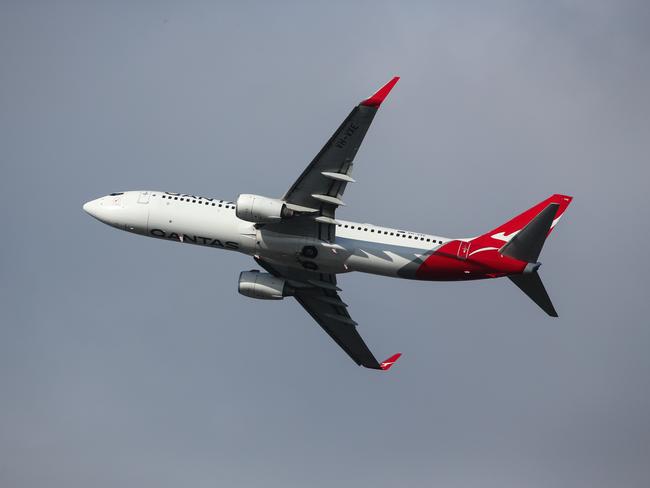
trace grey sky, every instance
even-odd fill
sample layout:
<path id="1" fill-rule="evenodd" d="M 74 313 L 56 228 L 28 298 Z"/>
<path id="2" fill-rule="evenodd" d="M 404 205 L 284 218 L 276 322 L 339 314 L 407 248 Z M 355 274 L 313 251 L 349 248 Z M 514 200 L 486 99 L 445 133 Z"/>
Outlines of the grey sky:
<path id="1" fill-rule="evenodd" d="M 9 487 L 342 486 L 549 487 L 647 487 L 650 481 L 649 259 L 642 247 L 650 239 L 649 155 L 650 145 L 650 10 L 647 2 L 397 2 L 241 2 L 235 5 L 212 2 L 5 2 L 0 3 L 0 214 L 3 223 L 0 259 L 0 485 Z M 357 159 L 354 185 L 339 216 L 452 237 L 484 232 L 556 191 L 576 198 L 543 252 L 541 272 L 561 318 L 549 319 L 507 280 L 472 283 L 419 283 L 356 274 L 339 278 L 352 314 L 378 358 L 400 350 L 405 355 L 387 375 L 356 367 L 293 301 L 267 304 L 237 295 L 237 273 L 256 266 L 246 257 L 121 234 L 82 213 L 82 202 L 119 189 L 161 189 L 234 199 L 241 192 L 281 196 L 353 106 L 396 73 L 403 77 L 374 121 Z"/>

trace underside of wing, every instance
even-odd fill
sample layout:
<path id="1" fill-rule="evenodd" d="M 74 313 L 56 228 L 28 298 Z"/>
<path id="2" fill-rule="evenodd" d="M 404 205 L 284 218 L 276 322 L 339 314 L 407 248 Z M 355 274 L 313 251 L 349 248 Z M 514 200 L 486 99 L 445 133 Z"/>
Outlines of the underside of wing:
<path id="1" fill-rule="evenodd" d="M 347 184 L 354 182 L 352 175 L 353 161 L 380 105 L 400 78 L 394 77 L 371 97 L 363 101 L 353 109 L 316 156 L 282 198 L 290 209 L 304 213 L 300 217 L 268 226 L 276 232 L 298 233 L 330 241 L 335 238 L 335 211 L 338 206 L 344 205 L 342 198 Z"/>
<path id="2" fill-rule="evenodd" d="M 334 274 L 313 273 L 270 263 L 261 259 L 256 259 L 259 265 L 275 276 L 287 279 L 294 291 L 293 296 L 338 345 L 359 365 L 373 369 L 388 370 L 400 355 L 395 355 L 383 362 L 378 362 L 357 331 L 357 323 L 352 319 L 347 310 L 347 305 L 341 299 L 338 293 L 339 289 L 336 284 L 336 278 Z"/>

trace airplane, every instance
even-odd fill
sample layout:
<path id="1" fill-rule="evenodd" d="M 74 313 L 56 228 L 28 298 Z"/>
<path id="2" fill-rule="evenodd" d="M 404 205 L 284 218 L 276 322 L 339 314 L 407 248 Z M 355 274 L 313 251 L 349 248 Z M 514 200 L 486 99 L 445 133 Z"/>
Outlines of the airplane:
<path id="1" fill-rule="evenodd" d="M 339 292 L 336 275 L 359 272 L 404 279 L 434 281 L 472 280 L 507 277 L 551 317 L 558 316 L 539 276 L 539 256 L 545 241 L 571 202 L 572 196 L 554 194 L 503 224 L 483 234 L 470 238 L 451 238 L 376 225 L 343 220 L 336 217 L 336 210 L 344 204 L 342 197 L 348 185 L 356 182 L 352 177 L 353 161 L 377 111 L 400 78 L 394 77 L 369 98 L 360 101 L 281 199 L 243 193 L 234 201 L 163 191 L 130 191 L 113 193 L 85 203 L 82 209 L 101 222 L 128 232 L 165 240 L 239 252 L 252 256 L 263 271 L 255 269 L 239 273 L 238 292 L 250 298 L 272 300 L 293 297 L 322 328 L 358 365 L 377 370 L 389 370 L 402 354 L 398 353 L 381 362 L 377 360 L 357 331 L 357 326 Z"/>

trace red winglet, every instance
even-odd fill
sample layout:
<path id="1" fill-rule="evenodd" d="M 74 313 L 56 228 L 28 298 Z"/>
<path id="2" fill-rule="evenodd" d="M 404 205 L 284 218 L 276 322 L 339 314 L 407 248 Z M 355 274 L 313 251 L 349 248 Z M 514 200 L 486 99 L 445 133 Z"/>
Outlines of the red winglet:
<path id="1" fill-rule="evenodd" d="M 395 76 L 387 83 L 381 88 L 373 95 L 369 98 L 361 102 L 361 105 L 375 107 L 379 107 L 384 100 L 401 77 Z"/>
<path id="2" fill-rule="evenodd" d="M 402 354 L 401 353 L 397 353 L 380 363 L 380 365 L 381 369 L 385 371 L 389 370 Z"/>

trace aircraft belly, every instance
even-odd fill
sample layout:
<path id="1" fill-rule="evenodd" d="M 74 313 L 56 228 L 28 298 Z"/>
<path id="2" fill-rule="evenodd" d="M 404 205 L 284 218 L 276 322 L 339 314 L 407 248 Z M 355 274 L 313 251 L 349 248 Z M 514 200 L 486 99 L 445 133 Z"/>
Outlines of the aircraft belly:
<path id="1" fill-rule="evenodd" d="M 416 277 L 416 272 L 426 251 L 421 249 L 387 245 L 361 241 L 357 241 L 356 246 L 350 248 L 351 251 L 345 263 L 351 271 L 356 271 L 386 276 L 413 279 Z"/>
<path id="2" fill-rule="evenodd" d="M 262 229 L 257 232 L 255 249 L 249 252 L 276 263 L 309 271 L 332 273 L 344 273 L 348 271 L 345 265 L 346 254 L 325 242 L 312 238 L 278 233 Z"/>
<path id="3" fill-rule="evenodd" d="M 269 261 L 288 266 L 313 271 L 339 274 L 355 271 L 398 278 L 417 279 L 417 271 L 433 250 L 413 247 L 389 245 L 385 243 L 343 238 L 338 238 L 334 244 L 311 238 L 275 233 L 262 229 L 256 234 L 255 247 L 244 251 L 259 256 Z M 316 257 L 305 257 L 305 247 L 313 247 L 316 251 Z"/>

